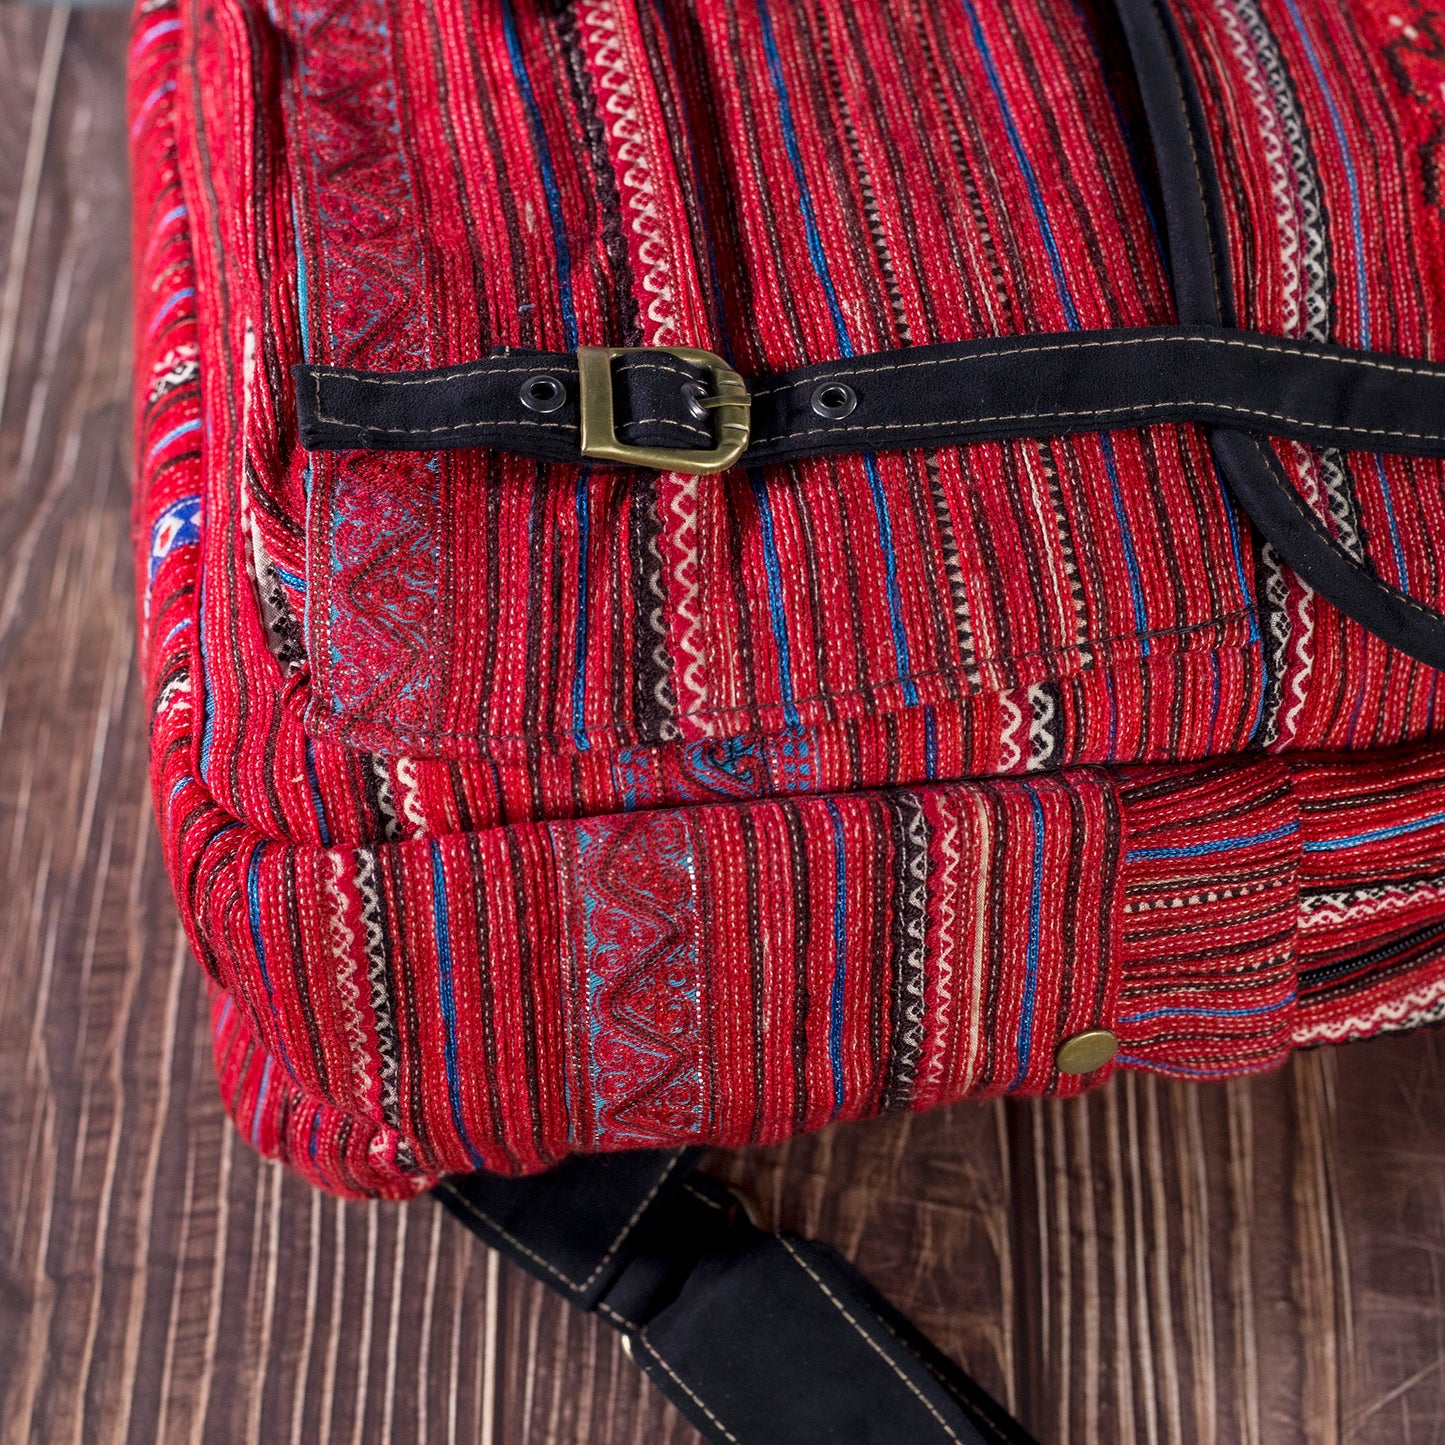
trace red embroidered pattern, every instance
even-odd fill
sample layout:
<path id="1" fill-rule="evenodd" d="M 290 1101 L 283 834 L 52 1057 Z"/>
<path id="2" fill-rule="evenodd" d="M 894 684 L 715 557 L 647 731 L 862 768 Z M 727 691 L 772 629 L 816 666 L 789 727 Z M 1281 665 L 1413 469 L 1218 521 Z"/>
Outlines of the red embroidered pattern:
<path id="1" fill-rule="evenodd" d="M 1413 1026 L 1445 1014 L 1445 752 L 1437 676 L 1337 616 L 1260 546 L 1226 500 L 1203 437 L 1188 427 L 815 462 L 707 480 L 582 472 L 477 453 L 310 456 L 296 447 L 288 370 L 301 357 L 403 373 L 515 347 L 683 341 L 726 351 L 750 374 L 825 357 L 979 335 L 1169 320 L 1164 266 L 1139 184 L 1137 107 L 1112 28 L 1047 0 L 931 6 L 765 0 L 320 6 L 184 0 L 138 13 L 133 50 L 139 484 L 136 530 L 158 820 L 194 950 L 214 982 L 217 1059 L 227 1105 L 252 1143 L 340 1193 L 405 1196 L 450 1170 L 543 1168 L 573 1150 L 774 1140 L 839 1119 L 1007 1092 L 1078 1091 L 1053 1065 L 1059 1041 L 1087 1027 L 1115 1030 L 1122 1064 L 1205 1078 L 1275 1065 L 1294 1046 Z M 1213 126 L 1239 310 L 1261 329 L 1426 355 L 1445 329 L 1433 22 L 1409 3 L 1172 5 Z M 1287 448 L 1279 453 L 1335 538 L 1423 602 L 1445 604 L 1441 465 Z"/>

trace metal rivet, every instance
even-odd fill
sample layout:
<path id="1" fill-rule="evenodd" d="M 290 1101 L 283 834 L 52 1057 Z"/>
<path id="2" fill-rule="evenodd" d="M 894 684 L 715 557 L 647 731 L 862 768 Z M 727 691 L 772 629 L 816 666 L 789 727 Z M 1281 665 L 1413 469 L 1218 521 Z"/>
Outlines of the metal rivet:
<path id="1" fill-rule="evenodd" d="M 530 377 L 524 382 L 520 392 L 521 403 L 530 410 L 540 413 L 550 413 L 558 410 L 566 403 L 566 388 L 558 378 L 545 374 L 538 374 Z"/>
<path id="2" fill-rule="evenodd" d="M 699 421 L 709 421 L 709 411 L 703 400 L 707 395 L 706 387 L 702 382 L 690 382 L 682 383 L 681 390 L 685 398 L 689 414 Z"/>
<path id="3" fill-rule="evenodd" d="M 1080 1032 L 1063 1041 L 1056 1052 L 1056 1066 L 1061 1073 L 1075 1076 L 1091 1073 L 1113 1059 L 1118 1049 L 1118 1039 L 1114 1033 L 1106 1029 L 1098 1028 Z"/>
<path id="4" fill-rule="evenodd" d="M 815 388 L 811 396 L 811 408 L 816 415 L 828 419 L 842 419 L 850 415 L 856 408 L 858 399 L 852 388 L 839 382 L 824 382 Z"/>

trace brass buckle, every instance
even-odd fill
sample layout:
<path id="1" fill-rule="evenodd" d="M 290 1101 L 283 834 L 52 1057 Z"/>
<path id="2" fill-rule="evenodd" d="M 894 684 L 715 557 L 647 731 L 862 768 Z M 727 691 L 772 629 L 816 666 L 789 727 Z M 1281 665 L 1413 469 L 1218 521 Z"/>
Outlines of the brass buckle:
<path id="1" fill-rule="evenodd" d="M 579 347 L 577 352 L 580 412 L 580 449 L 584 457 L 666 472 L 699 475 L 718 473 L 736 465 L 750 441 L 750 398 L 743 380 L 723 359 L 707 351 L 683 347 L 652 347 L 630 348 Z M 656 353 L 670 356 L 703 370 L 708 380 L 710 393 L 695 398 L 698 405 L 715 414 L 718 441 L 710 450 L 633 446 L 620 441 L 616 434 L 611 364 L 614 359 L 633 353 Z"/>

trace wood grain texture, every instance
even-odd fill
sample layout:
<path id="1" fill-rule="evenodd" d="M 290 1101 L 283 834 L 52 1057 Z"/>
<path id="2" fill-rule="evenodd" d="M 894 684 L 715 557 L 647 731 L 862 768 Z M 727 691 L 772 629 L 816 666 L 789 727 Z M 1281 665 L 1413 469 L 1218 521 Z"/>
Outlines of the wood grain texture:
<path id="1" fill-rule="evenodd" d="M 426 1201 L 407 1208 L 341 1205 L 260 1164 L 222 1121 L 207 1048 L 199 973 L 186 956 L 149 815 L 128 574 L 126 202 L 119 15 L 0 8 L 0 421 L 0 1116 L 0 1439 L 9 1442 L 481 1442 L 496 1445 L 682 1445 L 697 1438 L 639 1377 L 609 1332 L 502 1265 Z M 1049 1442 L 1418 1445 L 1445 1440 L 1445 1072 L 1438 1036 L 1420 1036 L 1297 1058 L 1284 1074 L 1220 1088 L 1187 1088 L 1131 1076 L 1083 1102 L 974 1106 L 853 1128 L 718 1161 L 768 1218 L 834 1242 Z"/>

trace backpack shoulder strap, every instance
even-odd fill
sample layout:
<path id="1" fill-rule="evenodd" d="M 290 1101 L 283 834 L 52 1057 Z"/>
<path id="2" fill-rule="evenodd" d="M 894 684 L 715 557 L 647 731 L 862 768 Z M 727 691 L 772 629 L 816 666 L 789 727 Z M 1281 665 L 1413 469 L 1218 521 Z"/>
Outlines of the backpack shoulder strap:
<path id="1" fill-rule="evenodd" d="M 735 1445 L 812 1445 L 845 1441 L 889 1445 L 1031 1445 L 1031 1438 L 986 1392 L 937 1351 L 836 1252 L 812 1240 L 758 1229 L 726 1187 L 693 1168 L 699 1151 L 643 1152 L 571 1159 L 546 1175 L 515 1179 L 481 1173 L 446 1180 L 434 1190 L 441 1202 L 487 1245 L 621 1331 L 628 1353 L 708 1440 Z"/>

